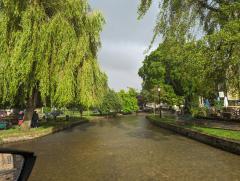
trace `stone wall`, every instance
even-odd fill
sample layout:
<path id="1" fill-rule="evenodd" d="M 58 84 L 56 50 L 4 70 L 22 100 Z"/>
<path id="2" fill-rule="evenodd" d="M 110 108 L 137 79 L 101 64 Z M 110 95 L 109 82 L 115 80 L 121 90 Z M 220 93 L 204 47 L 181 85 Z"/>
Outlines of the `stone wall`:
<path id="1" fill-rule="evenodd" d="M 240 155 L 240 142 L 237 142 L 209 135 L 199 132 L 186 128 L 181 127 L 171 124 L 163 122 L 157 121 L 156 121 L 152 118 L 148 116 L 146 118 L 152 123 L 162 128 L 164 128 L 172 131 L 182 135 L 196 140 L 201 142 L 229 152 Z"/>

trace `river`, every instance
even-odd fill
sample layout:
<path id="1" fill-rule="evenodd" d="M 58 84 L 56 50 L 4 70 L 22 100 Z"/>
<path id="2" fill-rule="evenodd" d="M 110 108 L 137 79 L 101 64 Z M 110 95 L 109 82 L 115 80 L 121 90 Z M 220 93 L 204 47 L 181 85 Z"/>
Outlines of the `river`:
<path id="1" fill-rule="evenodd" d="M 240 157 L 236 155 L 223 151 L 181 136 L 160 128 L 153 126 L 142 116 L 125 116 L 120 118 L 101 120 L 84 124 L 49 136 L 22 143 L 7 145 L 9 147 L 31 151 L 34 151 L 37 156 L 36 164 L 31 175 L 30 180 L 35 181 L 76 181 L 80 180 L 85 181 L 113 181 L 117 180 L 136 181 L 144 180 L 149 181 L 159 180 L 164 181 L 177 180 L 208 181 L 235 181 L 240 180 Z"/>

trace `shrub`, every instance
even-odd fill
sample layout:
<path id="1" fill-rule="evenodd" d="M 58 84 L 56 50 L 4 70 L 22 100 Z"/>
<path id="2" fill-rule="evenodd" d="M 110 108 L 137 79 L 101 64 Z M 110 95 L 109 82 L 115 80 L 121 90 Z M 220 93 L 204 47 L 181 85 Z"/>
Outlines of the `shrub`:
<path id="1" fill-rule="evenodd" d="M 47 113 L 51 112 L 51 108 L 49 107 L 43 107 L 43 113 Z"/>
<path id="2" fill-rule="evenodd" d="M 208 109 L 205 107 L 192 107 L 191 110 L 190 110 L 193 117 L 202 116 L 206 117 L 208 114 Z"/>

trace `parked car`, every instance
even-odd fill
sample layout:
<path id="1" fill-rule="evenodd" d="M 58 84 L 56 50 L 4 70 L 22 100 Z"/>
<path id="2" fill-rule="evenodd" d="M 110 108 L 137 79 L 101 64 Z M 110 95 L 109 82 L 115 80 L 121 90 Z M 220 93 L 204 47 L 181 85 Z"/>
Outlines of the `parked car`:
<path id="1" fill-rule="evenodd" d="M 17 125 L 18 123 L 18 118 L 17 114 L 13 113 L 8 114 L 10 115 L 5 114 L 7 115 L 1 117 L 0 120 L 5 121 L 11 122 L 12 125 Z"/>
<path id="2" fill-rule="evenodd" d="M 62 114 L 64 113 L 60 110 L 54 110 L 48 113 L 44 113 L 46 114 L 42 117 L 45 119 L 52 119 L 56 118 L 56 117 L 61 115 Z"/>
<path id="3" fill-rule="evenodd" d="M 8 129 L 12 127 L 12 123 L 10 121 L 4 120 L 0 120 L 0 130 L 7 129 Z"/>
<path id="4" fill-rule="evenodd" d="M 4 110 L 0 110 L 0 120 L 5 117 L 7 116 L 7 112 Z"/>
<path id="5" fill-rule="evenodd" d="M 0 129 L 2 130 L 3 129 L 7 129 L 11 127 L 12 123 L 8 120 L 6 119 L 8 116 L 6 111 L 5 110 L 1 110 L 0 113 Z"/>
<path id="6" fill-rule="evenodd" d="M 62 114 L 64 113 L 60 110 L 55 110 L 51 112 L 50 112 L 53 116 L 57 116 L 56 117 L 61 115 Z"/>
<path id="7" fill-rule="evenodd" d="M 11 127 L 13 125 L 17 125 L 18 123 L 18 119 L 17 114 L 13 113 L 7 114 L 7 111 L 3 110 L 1 110 L 0 113 L 0 129 L 7 129 Z"/>

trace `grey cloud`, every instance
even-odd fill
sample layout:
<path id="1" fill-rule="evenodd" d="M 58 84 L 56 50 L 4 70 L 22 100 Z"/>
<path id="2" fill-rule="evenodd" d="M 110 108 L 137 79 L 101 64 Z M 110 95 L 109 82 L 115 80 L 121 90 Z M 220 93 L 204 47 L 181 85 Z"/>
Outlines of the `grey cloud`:
<path id="1" fill-rule="evenodd" d="M 138 69 L 141 65 L 142 58 L 143 54 L 143 52 L 146 48 L 146 46 L 131 43 L 123 42 L 122 43 L 118 42 L 119 43 L 108 42 L 101 51 L 99 56 L 101 65 L 107 69 L 112 69 L 116 71 L 119 70 L 129 71 Z"/>
<path id="2" fill-rule="evenodd" d="M 119 71 L 110 70 L 106 72 L 108 73 L 108 74 L 111 79 L 109 79 L 109 85 L 116 90 L 124 89 L 128 87 L 133 87 L 139 90 L 141 90 L 141 81 L 140 77 L 137 77 L 135 72 L 128 71 L 128 72 L 117 70 Z"/>
<path id="3" fill-rule="evenodd" d="M 122 88 L 131 87 L 140 88 L 141 84 L 141 80 L 138 76 L 137 72 L 145 56 L 142 52 L 147 49 L 150 42 L 153 34 L 152 29 L 153 29 L 157 12 L 157 4 L 152 9 L 142 21 L 137 20 L 137 7 L 140 0 L 90 0 L 90 4 L 92 8 L 102 11 L 104 15 L 106 20 L 106 24 L 101 35 L 102 41 L 102 47 L 99 53 L 99 58 L 100 64 L 103 70 L 108 74 L 110 87 L 118 90 Z"/>

